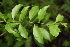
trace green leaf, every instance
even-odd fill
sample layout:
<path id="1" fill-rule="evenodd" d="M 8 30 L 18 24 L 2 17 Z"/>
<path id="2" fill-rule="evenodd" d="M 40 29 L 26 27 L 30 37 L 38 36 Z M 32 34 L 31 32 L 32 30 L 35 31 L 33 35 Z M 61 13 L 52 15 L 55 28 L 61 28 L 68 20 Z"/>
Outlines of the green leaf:
<path id="1" fill-rule="evenodd" d="M 58 29 L 58 25 L 50 25 L 49 28 L 51 34 L 56 37 L 60 34 L 58 33 L 61 32 L 59 28 Z"/>
<path id="2" fill-rule="evenodd" d="M 20 23 L 7 23 L 10 24 L 11 27 L 14 27 Z"/>
<path id="3" fill-rule="evenodd" d="M 17 29 L 14 29 L 13 35 L 16 37 L 20 37 L 20 36 Z"/>
<path id="4" fill-rule="evenodd" d="M 33 34 L 35 38 L 39 43 L 43 44 L 43 38 L 40 30 L 37 25 L 34 25 L 33 30 Z"/>
<path id="5" fill-rule="evenodd" d="M 23 41 L 22 38 L 23 37 L 18 37 L 17 40 L 19 41 Z"/>
<path id="6" fill-rule="evenodd" d="M 21 36 L 27 39 L 28 39 L 28 33 L 24 27 L 20 24 L 18 29 Z"/>
<path id="7" fill-rule="evenodd" d="M 70 42 L 67 40 L 65 40 L 62 45 L 63 46 L 68 47 L 66 46 L 70 46 Z"/>
<path id="8" fill-rule="evenodd" d="M 7 16 L 9 19 L 12 19 L 12 17 L 11 13 L 8 13 Z"/>
<path id="9" fill-rule="evenodd" d="M 50 41 L 51 41 L 50 36 L 47 30 L 43 28 L 39 28 L 41 31 L 42 36 L 46 39 Z"/>
<path id="10" fill-rule="evenodd" d="M 44 23 L 48 21 L 50 17 L 50 13 L 46 13 L 46 14 L 43 20 Z"/>
<path id="11" fill-rule="evenodd" d="M 12 9 L 12 15 L 13 21 L 14 19 L 17 14 L 19 10 L 23 5 L 21 4 L 17 5 Z"/>
<path id="12" fill-rule="evenodd" d="M 55 21 L 51 21 L 46 24 L 46 25 L 50 25 L 55 24 Z"/>
<path id="13" fill-rule="evenodd" d="M 5 28 L 9 33 L 13 33 L 14 32 L 11 26 L 9 25 L 11 24 L 7 24 L 6 23 Z"/>
<path id="14" fill-rule="evenodd" d="M 19 19 L 19 21 L 23 20 L 24 19 L 26 14 L 27 14 L 27 11 L 30 6 L 26 6 L 28 7 L 24 7 L 21 12 Z"/>
<path id="15" fill-rule="evenodd" d="M 64 8 L 69 7 L 69 5 L 67 4 L 63 4 L 61 8 L 62 9 L 66 9 Z"/>
<path id="16" fill-rule="evenodd" d="M 59 14 L 58 15 L 56 18 L 56 22 L 62 21 L 64 17 Z"/>
<path id="17" fill-rule="evenodd" d="M 0 18 L 2 18 L 6 23 L 6 20 L 3 14 L 0 12 Z"/>
<path id="18" fill-rule="evenodd" d="M 63 25 L 66 27 L 67 27 L 67 23 L 60 23 Z"/>
<path id="19" fill-rule="evenodd" d="M 29 18 L 30 20 L 38 13 L 39 9 L 39 7 L 37 6 L 36 6 L 32 7 L 32 8 L 29 12 Z"/>
<path id="20" fill-rule="evenodd" d="M 40 22 L 44 17 L 44 16 L 46 13 L 46 11 L 49 6 L 50 5 L 46 6 L 41 9 L 40 10 L 38 13 L 38 18 Z"/>

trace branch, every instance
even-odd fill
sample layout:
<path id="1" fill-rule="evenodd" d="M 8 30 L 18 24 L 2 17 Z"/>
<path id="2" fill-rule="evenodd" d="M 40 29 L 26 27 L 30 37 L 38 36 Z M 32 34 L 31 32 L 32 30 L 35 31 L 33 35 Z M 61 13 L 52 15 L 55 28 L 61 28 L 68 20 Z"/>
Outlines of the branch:
<path id="1" fill-rule="evenodd" d="M 70 15 L 64 12 L 58 8 L 57 8 L 54 6 L 48 3 L 43 0 L 38 0 L 40 1 L 48 5 L 49 5 L 56 10 L 67 16 L 69 19 L 70 17 Z"/>
<path id="2" fill-rule="evenodd" d="M 7 34 L 7 31 L 3 33 L 0 35 L 1 36 L 3 36 L 6 32 Z"/>

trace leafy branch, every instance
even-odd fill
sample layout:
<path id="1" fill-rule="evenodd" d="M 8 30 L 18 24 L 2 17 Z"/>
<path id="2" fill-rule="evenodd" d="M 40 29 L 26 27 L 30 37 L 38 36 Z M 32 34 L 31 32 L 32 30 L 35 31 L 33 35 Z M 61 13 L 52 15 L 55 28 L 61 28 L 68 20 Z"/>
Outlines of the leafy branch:
<path id="1" fill-rule="evenodd" d="M 27 6 L 22 9 L 20 14 L 18 14 L 19 11 L 21 7 L 24 5 L 20 4 L 15 6 L 16 6 L 12 9 L 12 12 L 11 12 L 12 15 L 10 15 L 8 16 L 8 20 L 6 20 L 6 19 L 2 13 L 0 13 L 1 16 L 0 18 L 2 18 L 4 21 L 1 21 L 1 22 L 4 22 L 5 21 L 6 22 L 5 28 L 9 33 L 12 33 L 14 36 L 17 37 L 17 40 L 18 40 L 18 38 L 21 38 L 23 37 L 27 39 L 29 38 L 28 35 L 29 34 L 28 31 L 30 31 L 30 29 L 26 28 L 27 25 L 29 28 L 33 28 L 33 35 L 34 35 L 34 37 L 37 41 L 42 44 L 44 43 L 43 39 L 47 39 L 48 41 L 51 41 L 51 39 L 50 39 L 50 34 L 52 34 L 54 37 L 57 37 L 59 35 L 59 32 L 61 32 L 60 29 L 58 27 L 61 24 L 61 25 L 64 25 L 65 27 L 68 27 L 66 26 L 67 24 L 66 23 L 63 23 L 61 22 L 64 18 L 62 15 L 58 14 L 55 21 L 49 21 L 50 15 L 52 15 L 50 13 L 46 13 L 46 10 L 48 9 L 49 5 L 48 6 L 45 6 L 43 8 L 39 9 L 39 6 L 33 6 L 29 11 L 29 13 L 28 16 L 26 16 L 27 15 L 28 9 L 30 6 Z M 42 25 L 44 25 L 47 26 L 49 29 L 50 30 L 50 33 L 48 31 L 48 30 L 43 28 L 43 26 Z M 17 16 L 19 17 L 16 19 Z M 7 21 L 10 21 L 10 22 L 7 22 Z M 40 24 L 41 26 L 39 27 Z M 47 22 L 48 20 L 49 22 Z M 31 26 L 33 24 L 33 26 Z M 37 22 L 35 23 L 35 22 Z M 18 19 L 18 20 L 17 19 Z M 16 20 L 17 20 L 17 21 Z M 26 21 L 25 21 L 26 20 Z M 24 24 L 24 25 L 23 25 Z M 54 29 L 55 28 L 55 29 Z M 4 34 L 4 33 L 3 34 Z"/>

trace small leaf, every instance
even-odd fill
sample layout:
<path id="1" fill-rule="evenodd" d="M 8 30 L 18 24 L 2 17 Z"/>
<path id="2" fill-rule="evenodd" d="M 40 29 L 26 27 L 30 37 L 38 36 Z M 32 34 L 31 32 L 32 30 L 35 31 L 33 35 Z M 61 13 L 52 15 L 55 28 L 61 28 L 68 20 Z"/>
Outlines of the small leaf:
<path id="1" fill-rule="evenodd" d="M 13 21 L 14 19 L 17 14 L 19 10 L 23 5 L 21 4 L 17 5 L 12 9 L 12 15 Z"/>
<path id="2" fill-rule="evenodd" d="M 13 31 L 11 26 L 9 25 L 11 24 L 7 24 L 6 23 L 5 28 L 9 33 L 13 33 L 15 31 Z"/>
<path id="3" fill-rule="evenodd" d="M 46 14 L 43 20 L 44 23 L 48 21 L 50 17 L 50 13 L 46 13 Z"/>
<path id="4" fill-rule="evenodd" d="M 16 39 L 19 41 L 22 41 L 22 38 L 20 37 Z"/>
<path id="5" fill-rule="evenodd" d="M 62 45 L 62 46 L 66 47 L 70 46 L 70 41 L 66 40 L 65 40 Z"/>
<path id="6" fill-rule="evenodd" d="M 32 8 L 29 12 L 29 18 L 30 20 L 38 13 L 39 9 L 39 7 L 37 6 L 36 6 L 32 7 Z"/>
<path id="7" fill-rule="evenodd" d="M 49 28 L 51 34 L 56 37 L 60 34 L 58 33 L 61 32 L 59 28 L 58 29 L 58 25 L 50 25 Z"/>
<path id="8" fill-rule="evenodd" d="M 66 27 L 67 27 L 67 23 L 60 23 L 63 25 Z"/>
<path id="9" fill-rule="evenodd" d="M 23 20 L 24 19 L 26 14 L 27 14 L 27 9 L 28 11 L 29 6 L 25 7 L 24 7 L 21 12 L 19 19 L 19 21 Z"/>
<path id="10" fill-rule="evenodd" d="M 46 11 L 49 6 L 50 5 L 46 6 L 41 9 L 40 10 L 38 13 L 38 18 L 40 22 L 44 17 L 44 16 L 46 13 Z"/>
<path id="11" fill-rule="evenodd" d="M 41 30 L 41 34 L 42 34 L 44 38 L 50 41 L 51 41 L 50 36 L 48 32 L 48 31 L 43 28 L 38 28 Z"/>
<path id="12" fill-rule="evenodd" d="M 28 39 L 28 33 L 24 27 L 20 24 L 18 29 L 21 36 L 27 39 Z"/>
<path id="13" fill-rule="evenodd" d="M 14 29 L 15 33 L 14 31 L 13 33 L 15 37 L 20 37 L 20 36 L 17 29 Z"/>
<path id="14" fill-rule="evenodd" d="M 64 17 L 59 14 L 58 15 L 56 18 L 56 22 L 62 21 Z"/>
<path id="15" fill-rule="evenodd" d="M 62 5 L 61 9 L 64 9 L 70 5 L 67 4 L 63 4 L 65 5 Z"/>
<path id="16" fill-rule="evenodd" d="M 33 32 L 33 34 L 35 38 L 39 43 L 43 44 L 43 38 L 41 34 L 41 32 L 37 25 L 34 25 Z"/>
<path id="17" fill-rule="evenodd" d="M 2 18 L 6 23 L 6 20 L 3 14 L 0 12 L 0 18 Z"/>
<path id="18" fill-rule="evenodd" d="M 51 21 L 46 24 L 49 25 L 55 24 L 55 21 Z"/>
<path id="19" fill-rule="evenodd" d="M 10 24 L 11 27 L 14 27 L 20 23 L 7 23 Z"/>

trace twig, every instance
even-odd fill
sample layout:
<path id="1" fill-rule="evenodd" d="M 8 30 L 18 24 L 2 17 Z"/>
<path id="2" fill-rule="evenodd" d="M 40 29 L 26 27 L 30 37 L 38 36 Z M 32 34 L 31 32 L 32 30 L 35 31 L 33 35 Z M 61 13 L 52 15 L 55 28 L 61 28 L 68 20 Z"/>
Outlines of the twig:
<path id="1" fill-rule="evenodd" d="M 1 36 L 3 36 L 6 32 L 7 34 L 7 31 L 3 33 L 0 35 Z"/>
<path id="2" fill-rule="evenodd" d="M 0 21 L 0 22 L 4 22 L 5 21 Z"/>
<path id="3" fill-rule="evenodd" d="M 48 3 L 43 0 L 38 0 L 40 1 L 48 5 L 49 5 L 56 10 L 67 16 L 69 19 L 70 17 L 70 15 L 64 12 L 58 8 L 57 8 L 54 6 Z"/>

